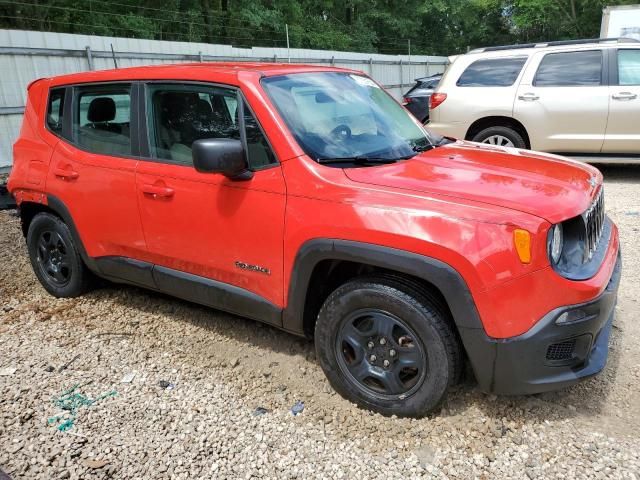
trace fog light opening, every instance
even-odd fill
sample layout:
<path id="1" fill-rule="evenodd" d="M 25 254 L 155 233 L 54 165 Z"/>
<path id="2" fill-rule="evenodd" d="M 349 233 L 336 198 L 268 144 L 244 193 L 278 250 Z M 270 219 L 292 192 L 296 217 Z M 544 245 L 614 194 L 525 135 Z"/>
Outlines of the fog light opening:
<path id="1" fill-rule="evenodd" d="M 573 310 L 567 311 L 563 313 L 556 319 L 555 323 L 558 325 L 565 325 L 574 323 L 582 320 L 586 318 L 588 314 L 584 310 L 580 309 L 575 309 Z"/>

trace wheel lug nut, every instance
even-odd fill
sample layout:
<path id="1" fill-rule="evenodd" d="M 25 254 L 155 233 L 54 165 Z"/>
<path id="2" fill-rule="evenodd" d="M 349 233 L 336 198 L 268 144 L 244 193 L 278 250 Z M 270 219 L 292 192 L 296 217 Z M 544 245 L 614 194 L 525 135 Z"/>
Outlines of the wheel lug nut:
<path id="1" fill-rule="evenodd" d="M 370 359 L 370 362 L 375 362 L 377 359 L 376 355 L 371 355 L 369 359 Z"/>
<path id="2" fill-rule="evenodd" d="M 389 367 L 390 363 L 388 359 L 387 361 L 386 358 L 383 363 L 383 366 L 386 367 L 384 368 Z"/>
<path id="3" fill-rule="evenodd" d="M 387 343 L 385 338 L 381 338 L 380 341 L 380 345 L 385 345 Z"/>
<path id="4" fill-rule="evenodd" d="M 369 349 L 371 349 L 375 346 L 374 342 L 370 341 L 369 341 L 367 345 Z"/>
<path id="5" fill-rule="evenodd" d="M 393 357 L 396 355 L 396 351 L 393 349 L 392 348 L 389 352 L 389 354 L 392 358 Z"/>

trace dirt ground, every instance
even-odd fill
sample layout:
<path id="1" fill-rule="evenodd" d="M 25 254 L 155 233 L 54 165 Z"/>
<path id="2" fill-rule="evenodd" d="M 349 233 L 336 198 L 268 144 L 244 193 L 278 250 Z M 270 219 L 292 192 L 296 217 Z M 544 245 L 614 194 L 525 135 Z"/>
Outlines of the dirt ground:
<path id="1" fill-rule="evenodd" d="M 135 288 L 111 285 L 77 299 L 55 300 L 42 289 L 31 270 L 17 216 L 0 211 L 0 467 L 14 479 L 101 478 L 369 478 L 429 477 L 440 478 L 640 478 L 640 321 L 638 300 L 640 273 L 640 167 L 604 167 L 607 212 L 620 227 L 623 252 L 623 273 L 608 365 L 601 375 L 564 391 L 525 397 L 497 397 L 479 392 L 471 378 L 453 389 L 440 412 L 420 420 L 389 418 L 358 409 L 332 391 L 315 359 L 313 344 L 264 325 Z M 74 386 L 87 398 L 106 397 L 80 408 L 70 429 L 61 432 L 54 417 L 62 411 L 53 401 Z M 295 417 L 289 410 L 296 401 L 304 401 L 304 411 Z M 126 374 L 136 374 L 130 383 L 121 382 Z"/>

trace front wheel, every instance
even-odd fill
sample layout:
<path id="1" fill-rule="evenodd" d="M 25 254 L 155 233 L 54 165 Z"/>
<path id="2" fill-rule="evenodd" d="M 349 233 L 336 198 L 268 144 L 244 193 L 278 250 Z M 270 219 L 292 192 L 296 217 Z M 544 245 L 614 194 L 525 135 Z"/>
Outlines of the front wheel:
<path id="1" fill-rule="evenodd" d="M 526 148 L 526 143 L 521 135 L 516 131 L 508 127 L 498 126 L 494 126 L 482 130 L 475 135 L 471 141 L 506 147 L 512 147 L 524 149 Z"/>
<path id="2" fill-rule="evenodd" d="M 412 281 L 393 276 L 358 278 L 342 285 L 329 296 L 320 311 L 316 325 L 315 338 L 317 357 L 333 388 L 344 397 L 365 408 L 387 415 L 420 417 L 435 409 L 443 399 L 449 386 L 457 381 L 462 365 L 462 354 L 457 337 L 452 329 L 448 312 L 439 299 Z"/>

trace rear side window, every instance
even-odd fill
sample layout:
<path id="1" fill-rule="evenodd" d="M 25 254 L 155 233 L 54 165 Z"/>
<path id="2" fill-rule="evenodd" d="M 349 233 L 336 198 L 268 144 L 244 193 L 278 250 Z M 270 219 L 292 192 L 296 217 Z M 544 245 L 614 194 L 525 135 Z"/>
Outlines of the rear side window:
<path id="1" fill-rule="evenodd" d="M 540 64 L 534 80 L 534 86 L 596 86 L 602 84 L 602 53 L 599 49 L 594 51 L 584 51 L 574 52 L 552 53 L 546 55 Z"/>
<path id="2" fill-rule="evenodd" d="M 618 71 L 619 85 L 640 85 L 640 50 L 618 50 Z"/>
<path id="3" fill-rule="evenodd" d="M 94 153 L 115 156 L 126 156 L 131 155 L 130 122 L 131 98 L 129 86 L 115 85 L 111 87 L 89 88 L 79 88 L 75 105 L 73 128 L 75 142 L 84 149 Z"/>
<path id="4" fill-rule="evenodd" d="M 512 57 L 506 58 L 484 59 L 478 60 L 469 65 L 457 81 L 457 86 L 466 87 L 484 87 L 489 86 L 504 87 L 513 85 L 521 71 L 528 57 Z"/>
<path id="5" fill-rule="evenodd" d="M 50 90 L 47 111 L 46 123 L 50 131 L 61 136 L 63 128 L 63 110 L 64 106 L 65 90 L 64 88 Z"/>

